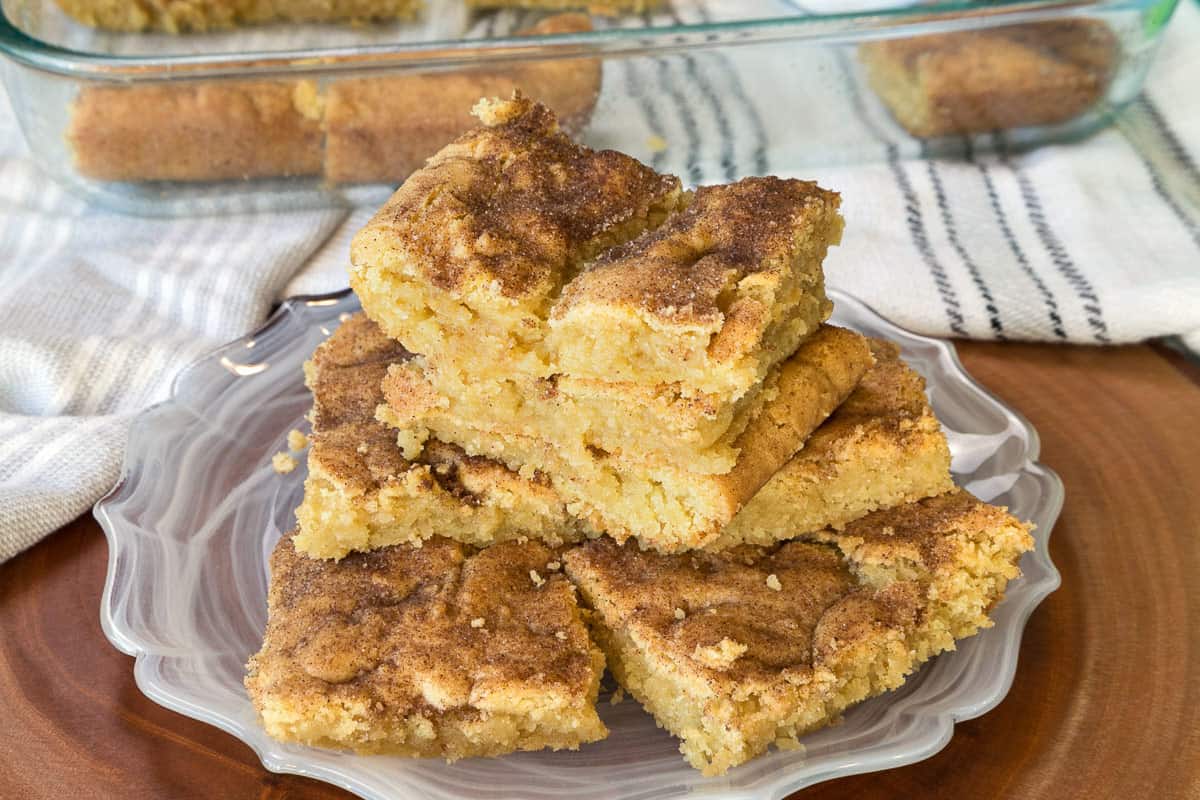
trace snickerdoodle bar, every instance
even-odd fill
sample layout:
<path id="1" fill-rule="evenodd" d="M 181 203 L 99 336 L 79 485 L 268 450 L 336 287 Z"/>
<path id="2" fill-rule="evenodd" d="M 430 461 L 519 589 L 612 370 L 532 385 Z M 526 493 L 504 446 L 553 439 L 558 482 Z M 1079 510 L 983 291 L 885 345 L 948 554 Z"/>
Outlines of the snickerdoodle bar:
<path id="1" fill-rule="evenodd" d="M 496 755 L 522 750 L 575 748 L 608 735 L 594 708 L 605 660 L 587 634 L 573 588 L 558 570 L 558 551 L 537 542 L 506 542 L 481 550 L 437 536 L 418 546 L 400 544 L 367 553 L 355 553 L 338 562 L 312 559 L 295 549 L 293 536 L 284 536 L 272 554 L 267 627 L 262 648 L 249 662 L 246 686 L 268 734 L 283 741 L 371 753 L 458 758 Z"/>
<path id="2" fill-rule="evenodd" d="M 1019 574 L 1017 560 L 1033 543 L 1026 527 L 1001 509 L 960 491 L 873 513 L 847 526 L 768 548 L 744 546 L 720 553 L 695 552 L 668 556 L 601 539 L 586 543 L 565 554 L 566 570 L 593 611 L 593 634 L 618 682 L 646 707 L 660 725 L 680 738 L 683 756 L 695 767 L 713 776 L 763 753 L 771 744 L 794 747 L 801 734 L 832 722 L 850 705 L 900 685 L 922 662 L 991 624 L 987 613 L 1002 598 L 1007 582 Z"/>

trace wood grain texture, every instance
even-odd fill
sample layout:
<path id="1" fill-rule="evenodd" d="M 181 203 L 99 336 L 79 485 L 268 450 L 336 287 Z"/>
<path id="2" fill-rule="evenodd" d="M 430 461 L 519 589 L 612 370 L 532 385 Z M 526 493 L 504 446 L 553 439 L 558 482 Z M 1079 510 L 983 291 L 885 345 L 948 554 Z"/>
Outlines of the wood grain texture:
<path id="1" fill-rule="evenodd" d="M 1036 611 L 1026 630 L 1016 681 L 1007 699 L 988 715 L 958 726 L 951 744 L 936 757 L 909 767 L 826 783 L 800 793 L 805 800 L 896 797 L 1113 798 L 1199 798 L 1200 790 L 1200 533 L 1200 388 L 1189 374 L 1149 347 L 1098 349 L 1021 345 L 963 344 L 963 361 L 979 380 L 1029 417 L 1043 437 L 1042 460 L 1063 475 L 1067 504 L 1050 542 L 1065 584 Z M 212 728 L 164 710 L 145 698 L 134 685 L 131 659 L 112 649 L 100 631 L 97 612 L 107 553 L 101 532 L 91 518 L 83 518 L 0 569 L 0 798 L 331 798 L 348 796 L 321 783 L 266 773 L 246 746 Z"/>

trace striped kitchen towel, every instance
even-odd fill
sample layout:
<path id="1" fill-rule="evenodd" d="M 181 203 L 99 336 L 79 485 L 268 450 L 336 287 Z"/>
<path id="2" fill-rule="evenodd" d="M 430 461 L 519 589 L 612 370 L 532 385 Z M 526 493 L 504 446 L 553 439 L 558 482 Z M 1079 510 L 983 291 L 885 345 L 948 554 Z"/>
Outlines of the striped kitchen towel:
<path id="1" fill-rule="evenodd" d="M 932 335 L 1108 344 L 1176 334 L 1200 350 L 1200 176 L 1195 161 L 1200 140 L 1200 93 L 1193 90 L 1200 67 L 1200 10 L 1186 2 L 1176 14 L 1144 95 L 1113 127 L 1082 142 L 1019 154 L 1004 138 L 963 141 L 963 158 L 930 160 L 861 86 L 853 53 L 794 56 L 816 79 L 786 72 L 787 60 L 750 48 L 606 64 L 602 99 L 586 138 L 595 145 L 620 147 L 695 184 L 769 172 L 815 179 L 842 192 L 848 225 L 845 240 L 827 259 L 828 282 L 856 294 L 902 325 Z M 0 95 L 0 508 L 0 561 L 83 513 L 117 478 L 129 421 L 143 407 L 166 398 L 175 372 L 204 352 L 257 326 L 276 301 L 289 294 L 331 291 L 345 287 L 347 242 L 372 209 L 264 214 L 184 220 L 130 219 L 90 207 L 51 182 L 34 167 Z M 820 150 L 803 145 L 837 135 L 856 159 L 823 164 Z M 679 21 L 698 22 L 710 15 L 704 2 L 688 2 Z M 486 24 L 517 26 L 522 18 L 497 16 Z"/>
<path id="2" fill-rule="evenodd" d="M 345 212 L 333 211 L 171 220 L 133 219 L 89 207 L 35 168 L 18 133 L 6 97 L 0 92 L 0 541 L 0 562 L 84 513 L 117 479 L 131 417 L 145 407 L 166 398 L 174 375 L 188 362 L 257 326 L 268 315 L 284 285 L 337 226 Z"/>

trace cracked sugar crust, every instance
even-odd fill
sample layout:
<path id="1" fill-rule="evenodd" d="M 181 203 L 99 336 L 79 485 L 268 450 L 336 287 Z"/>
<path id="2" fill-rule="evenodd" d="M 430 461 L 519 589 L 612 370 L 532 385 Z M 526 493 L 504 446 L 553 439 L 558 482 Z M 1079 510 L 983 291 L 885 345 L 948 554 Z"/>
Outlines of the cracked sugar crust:
<path id="1" fill-rule="evenodd" d="M 397 444 L 396 432 L 374 417 L 383 399 L 381 383 L 389 367 L 409 357 L 406 351 L 361 314 L 350 316 L 314 353 L 312 360 L 305 365 L 306 380 L 314 396 L 309 470 L 303 502 L 296 512 L 301 531 L 296 538 L 297 548 L 316 558 L 339 558 L 354 550 L 365 550 L 405 541 L 416 542 L 439 534 L 479 546 L 526 535 L 555 544 L 581 537 L 560 499 L 542 475 L 521 476 L 490 459 L 470 456 L 457 447 L 434 439 L 425 440 L 420 455 L 411 461 Z"/>
<path id="2" fill-rule="evenodd" d="M 714 392 L 725 402 L 741 398 L 758 386 L 774 365 L 785 359 L 829 317 L 832 307 L 825 294 L 822 264 L 828 248 L 841 240 L 840 196 L 809 182 L 761 176 L 725 185 L 700 187 L 689 206 L 667 218 L 663 226 L 607 251 L 567 285 L 551 311 L 549 346 L 561 372 L 577 376 L 648 383 L 680 381 L 691 393 Z"/>
<path id="3" fill-rule="evenodd" d="M 834 627 L 820 625 L 832 608 L 860 588 L 836 549 L 809 542 L 788 542 L 776 548 L 741 547 L 720 553 L 698 552 L 666 556 L 604 538 L 582 544 L 565 555 L 568 573 L 580 587 L 587 602 L 600 613 L 605 626 L 625 629 L 659 660 L 676 663 L 678 670 L 699 675 L 709 684 L 730 692 L 760 688 L 812 670 L 820 653 L 857 626 L 881 623 L 900 625 L 915 620 L 916 606 L 908 593 L 861 599 L 854 604 L 855 617 L 841 615 Z M 767 578 L 771 575 L 789 591 L 774 591 Z"/>
<path id="4" fill-rule="evenodd" d="M 769 176 L 745 179 L 731 184 L 699 187 L 687 208 L 673 215 L 658 229 L 607 251 L 565 287 L 562 298 L 556 303 L 551 317 L 561 320 L 575 307 L 586 304 L 624 306 L 668 319 L 675 324 L 711 325 L 715 323 L 738 324 L 738 310 L 727 306 L 742 281 L 760 291 L 781 283 L 790 268 L 797 241 L 805 241 L 832 223 L 840 233 L 840 221 L 835 223 L 840 196 L 811 182 Z"/>
<path id="5" fill-rule="evenodd" d="M 889 573 L 915 570 L 932 579 L 950 576 L 967 567 L 980 574 L 997 569 L 994 559 L 1032 549 L 1033 543 L 1028 527 L 1012 517 L 1004 507 L 983 503 L 963 489 L 953 489 L 945 494 L 880 510 L 848 524 L 839 532 L 827 530 L 814 534 L 813 539 L 834 543 L 862 570 L 883 569 Z M 1014 577 L 1019 573 L 1014 562 L 1005 577 Z"/>
<path id="6" fill-rule="evenodd" d="M 315 352 L 305 371 L 314 398 L 313 413 L 312 459 L 321 462 L 323 473 L 363 492 L 415 469 L 421 472 L 423 483 L 431 482 L 467 503 L 475 502 L 469 483 L 479 484 L 489 478 L 504 482 L 514 481 L 534 487 L 548 486 L 548 481 L 526 481 L 490 459 L 469 456 L 456 446 L 436 440 L 427 441 L 418 460 L 407 460 L 396 445 L 395 430 L 376 420 L 376 410 L 384 401 L 382 383 L 390 366 L 405 361 L 409 355 L 400 344 L 386 337 L 377 325 L 359 313 L 346 320 Z"/>
<path id="7" fill-rule="evenodd" d="M 340 562 L 311 560 L 295 550 L 291 536 L 282 539 L 272 556 L 267 629 L 262 650 L 251 659 L 246 685 L 270 735 L 285 740 L 374 752 L 461 757 L 544 747 L 574 747 L 607 734 L 594 709 L 604 661 L 589 639 L 570 585 L 561 574 L 550 574 L 535 586 L 528 573 L 556 557 L 556 550 L 537 542 L 500 544 L 481 551 L 438 536 L 417 547 L 402 545 L 350 556 Z"/>
<path id="8" fill-rule="evenodd" d="M 361 314 L 354 314 L 343 322 L 328 339 L 316 348 L 311 359 L 305 366 L 306 383 L 314 396 L 312 419 L 314 435 L 330 431 L 344 424 L 372 422 L 381 392 L 379 386 L 390 364 L 406 361 L 410 355 L 399 343 L 387 337 L 380 329 Z"/>
<path id="9" fill-rule="evenodd" d="M 983 614 L 1002 594 L 1004 582 L 1019 575 L 1016 560 L 1034 545 L 1028 529 L 1001 507 L 988 504 L 959 488 L 945 494 L 873 512 L 839 530 L 828 529 L 773 547 L 743 545 L 720 552 L 699 551 L 673 555 L 644 551 L 629 541 L 622 546 L 607 538 L 590 541 L 568 551 L 563 558 L 568 572 L 609 626 L 623 626 L 646 635 L 644 641 L 664 656 L 692 658 L 697 648 L 715 647 L 724 639 L 748 646 L 718 680 L 769 680 L 788 668 L 809 666 L 820 647 L 818 625 L 837 600 L 859 589 L 883 590 L 893 583 L 967 578 L 987 582 L 988 598 L 982 584 L 960 583 L 959 591 L 979 593 L 975 625 L 988 624 Z M 843 631 L 882 618 L 904 623 L 916 620 L 917 607 L 900 598 L 874 598 L 881 605 L 857 606 L 867 617 L 840 616 L 839 625 Z M 953 598 L 943 591 L 939 600 L 952 603 Z"/>
<path id="10" fill-rule="evenodd" d="M 808 182 L 765 177 L 683 193 L 677 178 L 661 175 L 621 153 L 591 150 L 568 139 L 546 108 L 518 95 L 507 101 L 480 101 L 475 111 L 485 125 L 447 146 L 407 181 L 353 241 L 351 282 L 368 315 L 414 352 L 445 362 L 485 383 L 517 374 L 542 378 L 553 375 L 650 385 L 679 382 L 684 394 L 715 393 L 719 403 L 734 402 L 756 386 L 830 315 L 821 266 L 828 247 L 841 241 L 840 196 Z"/>
<path id="11" fill-rule="evenodd" d="M 461 296 L 479 289 L 502 298 L 544 300 L 559 289 L 580 262 L 594 254 L 606 238 L 630 223 L 648 219 L 657 206 L 674 207 L 681 193 L 678 178 L 658 174 L 629 156 L 613 151 L 594 151 L 572 142 L 547 107 L 517 95 L 510 102 L 481 102 L 475 111 L 485 125 L 461 137 L 430 158 L 425 168 L 412 175 L 354 240 L 355 265 L 363 264 L 366 251 L 382 248 L 404 258 L 403 267 L 438 288 Z"/>
<path id="12" fill-rule="evenodd" d="M 1019 556 L 1034 545 L 1026 527 L 1005 512 L 960 490 L 870 514 L 840 532 L 830 529 L 773 547 L 741 546 L 719 553 L 658 554 L 603 539 L 583 544 L 564 554 L 567 572 L 592 610 L 592 631 L 618 681 L 654 715 L 658 723 L 682 739 L 681 750 L 692 765 L 710 775 L 720 774 L 776 745 L 793 745 L 804 732 L 832 723 L 849 705 L 898 686 L 924 661 L 992 623 L 987 614 L 1003 596 L 1008 581 L 1019 575 Z"/>

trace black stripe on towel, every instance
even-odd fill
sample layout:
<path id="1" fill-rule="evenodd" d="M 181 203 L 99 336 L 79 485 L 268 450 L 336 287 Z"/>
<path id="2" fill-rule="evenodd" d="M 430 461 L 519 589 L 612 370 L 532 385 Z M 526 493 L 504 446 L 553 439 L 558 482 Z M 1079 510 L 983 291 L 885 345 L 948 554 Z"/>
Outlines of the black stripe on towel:
<path id="1" fill-rule="evenodd" d="M 1051 330 L 1056 337 L 1065 341 L 1067 337 L 1057 301 L 1053 292 L 1033 267 L 1011 229 L 987 165 L 977 160 L 970 154 L 970 159 L 976 164 L 981 176 L 999 228 L 1021 270 L 1027 275 L 1036 288 L 1042 299 L 1050 324 Z"/>
<path id="2" fill-rule="evenodd" d="M 883 145 L 887 164 L 902 198 L 905 211 L 905 220 L 914 246 L 930 273 L 942 302 L 950 330 L 958 336 L 966 337 L 965 320 L 957 293 L 946 271 L 938 259 L 929 239 L 927 227 L 920 205 L 920 201 L 900 159 L 899 148 L 875 123 L 870 117 L 856 83 L 852 78 L 845 54 L 839 51 L 837 55 L 840 75 L 855 112 L 866 129 Z"/>
<path id="3" fill-rule="evenodd" d="M 989 325 L 996 340 L 1002 340 L 1006 338 L 998 307 L 992 294 L 978 266 L 961 241 L 951 213 L 945 189 L 940 177 L 935 160 L 926 159 L 927 170 L 934 192 L 936 201 L 949 242 L 957 253 L 984 302 L 984 307 L 988 314 Z"/>
<path id="4" fill-rule="evenodd" d="M 906 223 L 914 245 L 930 272 L 944 308 L 951 331 L 957 335 L 966 337 L 965 321 L 957 294 L 944 269 L 938 260 L 929 240 L 919 200 L 899 158 L 898 145 L 887 143 L 887 162 L 904 202 Z"/>
<path id="5" fill-rule="evenodd" d="M 649 99 L 642 90 L 642 83 L 635 63 L 626 58 L 619 60 L 624 72 L 626 93 L 636 102 L 646 122 L 647 126 L 655 135 L 665 138 L 665 129 L 656 107 Z M 650 165 L 657 171 L 662 171 L 666 154 L 665 150 L 660 150 L 651 154 Z"/>
<path id="6" fill-rule="evenodd" d="M 1200 248 L 1200 224 L 1189 214 L 1183 208 L 1170 191 L 1161 173 L 1150 158 L 1145 153 L 1124 127 L 1120 127 L 1121 132 L 1134 154 L 1143 165 L 1147 173 L 1154 191 L 1168 209 L 1187 230 L 1190 237 L 1196 245 Z M 1147 114 L 1146 116 L 1154 123 L 1153 115 Z M 1165 131 L 1170 136 L 1174 135 L 1164 128 L 1160 135 Z"/>
<path id="7" fill-rule="evenodd" d="M 1170 211 L 1185 228 L 1196 246 L 1200 248 L 1200 226 L 1182 207 L 1170 192 L 1161 174 L 1150 159 L 1130 140 L 1129 145 L 1146 170 L 1150 180 L 1152 188 Z"/>
<path id="8" fill-rule="evenodd" d="M 752 158 L 753 169 L 751 174 L 766 175 L 769 171 L 769 160 L 768 155 L 769 143 L 766 127 L 758 108 L 749 96 L 733 61 L 725 53 L 718 51 L 710 54 L 714 61 L 720 65 L 722 74 L 727 78 L 731 96 L 742 108 L 743 112 L 741 116 L 749 125 L 753 139 Z M 712 18 L 706 3 L 698 0 L 691 6 L 699 15 L 702 22 L 709 23 Z"/>
<path id="9" fill-rule="evenodd" d="M 694 185 L 701 182 L 703 175 L 699 162 L 700 143 L 700 135 L 696 118 L 690 105 L 678 89 L 670 74 L 669 58 L 654 57 L 659 86 L 665 91 L 675 106 L 682 125 L 687 149 L 685 165 L 688 182 Z"/>
<path id="10" fill-rule="evenodd" d="M 1200 170 L 1190 152 L 1184 145 L 1157 106 L 1144 92 L 1139 97 L 1137 103 L 1142 109 L 1156 131 L 1162 139 L 1168 152 L 1173 156 L 1184 173 L 1190 177 L 1195 184 L 1200 188 Z"/>
<path id="11" fill-rule="evenodd" d="M 675 108 L 683 128 L 686 146 L 685 169 L 687 182 L 694 185 L 700 183 L 703 178 L 703 174 L 700 164 L 700 151 L 701 145 L 699 127 L 691 105 L 680 90 L 671 74 L 670 57 L 651 57 L 656 67 L 658 88 L 667 94 Z M 651 15 L 647 11 L 641 15 L 644 27 L 651 27 L 653 23 Z"/>
<path id="12" fill-rule="evenodd" d="M 1093 285 L 1073 261 L 1066 248 L 1049 223 L 1038 195 L 1031 179 L 1009 155 L 1007 140 L 997 135 L 996 150 L 1002 163 L 1012 171 L 1030 222 L 1053 265 L 1072 288 L 1082 305 L 1085 318 L 1096 341 L 1104 345 L 1111 342 L 1100 299 Z"/>
<path id="13" fill-rule="evenodd" d="M 686 54 L 682 55 L 686 72 L 692 83 L 703 96 L 712 111 L 720 139 L 720 162 L 724 181 L 733 181 L 737 176 L 734 152 L 734 142 L 731 122 L 723 107 L 718 94 L 700 70 L 696 57 Z M 671 18 L 677 26 L 684 23 L 675 11 L 670 9 Z"/>

